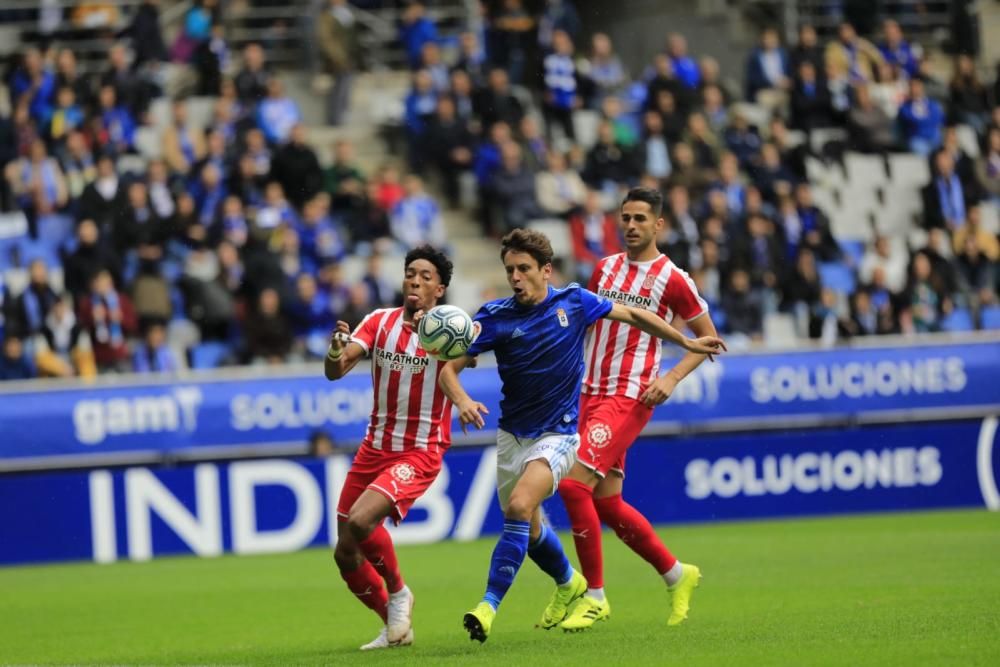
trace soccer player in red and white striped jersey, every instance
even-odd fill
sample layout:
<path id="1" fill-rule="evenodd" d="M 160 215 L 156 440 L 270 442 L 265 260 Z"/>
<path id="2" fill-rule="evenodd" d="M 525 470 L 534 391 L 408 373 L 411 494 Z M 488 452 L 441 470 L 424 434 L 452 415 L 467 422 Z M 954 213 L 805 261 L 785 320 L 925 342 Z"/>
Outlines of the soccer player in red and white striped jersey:
<path id="1" fill-rule="evenodd" d="M 338 502 L 338 539 L 334 556 L 342 576 L 357 599 L 377 613 L 386 625 L 379 636 L 362 650 L 412 644 L 412 619 L 413 595 L 402 579 L 389 533 L 383 525 L 388 516 L 398 523 L 438 476 L 444 454 L 450 444 L 451 404 L 438 386 L 438 376 L 445 363 L 430 356 L 419 345 L 416 324 L 422 314 L 436 305 L 450 282 L 453 265 L 444 254 L 428 245 L 410 251 L 405 258 L 404 301 L 403 307 L 375 310 L 362 321 L 352 334 L 346 322 L 338 322 L 325 362 L 325 375 L 330 380 L 340 379 L 364 357 L 371 358 L 374 401 L 368 429 L 349 471 Z"/>
<path id="2" fill-rule="evenodd" d="M 701 576 L 697 566 L 679 562 L 660 540 L 645 517 L 622 499 L 626 452 L 648 422 L 655 407 L 668 399 L 676 385 L 707 357 L 690 352 L 664 375 L 659 375 L 660 342 L 635 327 L 602 319 L 589 332 L 586 345 L 587 368 L 583 384 L 580 414 L 581 443 L 576 464 L 558 488 L 570 518 L 574 540 L 583 573 L 588 581 L 588 591 L 560 626 L 567 630 L 582 630 L 609 616 L 611 610 L 603 590 L 602 522 L 612 528 L 621 540 L 655 568 L 667 584 L 673 604 L 667 625 L 676 625 L 686 618 L 692 592 Z M 626 252 L 601 259 L 595 269 L 588 289 L 616 302 L 647 310 L 671 323 L 685 323 L 697 337 L 717 335 L 705 304 L 690 277 L 657 249 L 655 239 L 663 226 L 661 194 L 656 190 L 634 187 L 626 196 L 620 209 L 620 227 L 625 238 Z"/>

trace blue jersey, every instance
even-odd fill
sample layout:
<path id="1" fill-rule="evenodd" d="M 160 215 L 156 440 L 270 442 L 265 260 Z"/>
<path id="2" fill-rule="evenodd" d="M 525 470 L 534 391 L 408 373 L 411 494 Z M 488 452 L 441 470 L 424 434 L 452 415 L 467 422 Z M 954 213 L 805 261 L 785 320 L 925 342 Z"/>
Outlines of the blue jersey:
<path id="1" fill-rule="evenodd" d="M 549 288 L 546 300 L 533 306 L 523 306 L 512 297 L 486 303 L 473 319 L 482 327 L 480 333 L 468 351 L 470 357 L 494 349 L 502 385 L 499 424 L 500 428 L 519 437 L 536 437 L 544 433 L 574 434 L 577 430 L 580 392 L 584 363 L 583 341 L 588 328 L 611 311 L 613 303 L 575 284 L 562 289 Z"/>

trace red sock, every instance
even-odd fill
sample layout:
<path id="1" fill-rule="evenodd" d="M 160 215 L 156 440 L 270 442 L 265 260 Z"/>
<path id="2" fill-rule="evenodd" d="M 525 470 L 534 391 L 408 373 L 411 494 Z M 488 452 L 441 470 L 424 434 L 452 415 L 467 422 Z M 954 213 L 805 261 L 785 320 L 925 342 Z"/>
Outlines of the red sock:
<path id="1" fill-rule="evenodd" d="M 594 503 L 601 521 L 612 528 L 623 542 L 654 567 L 659 574 L 667 572 L 677 561 L 656 534 L 647 519 L 633 507 L 625 502 L 620 494 L 613 496 L 595 499 Z"/>
<path id="2" fill-rule="evenodd" d="M 583 572 L 590 588 L 603 588 L 603 561 L 600 519 L 594 504 L 593 489 L 585 483 L 572 479 L 563 479 L 557 489 L 565 504 L 570 520 L 577 553 Z"/>
<path id="3" fill-rule="evenodd" d="M 404 585 L 403 579 L 399 571 L 397 559 L 391 538 L 385 526 L 381 524 L 359 545 L 366 558 L 385 581 L 388 591 L 391 595 L 402 589 Z"/>
<path id="4" fill-rule="evenodd" d="M 341 575 L 347 584 L 349 589 L 356 596 L 360 602 L 377 613 L 385 624 L 387 620 L 387 612 L 388 596 L 381 577 L 369 561 L 364 560 L 359 568 L 346 572 L 341 569 Z"/>

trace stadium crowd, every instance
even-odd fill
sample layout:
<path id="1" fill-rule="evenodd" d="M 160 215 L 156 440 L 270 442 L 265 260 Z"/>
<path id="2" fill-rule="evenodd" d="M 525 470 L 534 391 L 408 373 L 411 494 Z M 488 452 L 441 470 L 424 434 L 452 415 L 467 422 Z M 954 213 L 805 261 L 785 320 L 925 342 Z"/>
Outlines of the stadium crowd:
<path id="1" fill-rule="evenodd" d="M 667 204 L 660 248 L 691 273 L 724 332 L 758 338 L 769 313 L 791 312 L 803 334 L 829 341 L 848 336 L 997 327 L 998 238 L 983 221 L 983 209 L 1000 205 L 1000 83 L 983 84 L 970 57 L 958 56 L 951 81 L 937 81 L 919 49 L 890 20 L 871 42 L 846 24 L 825 45 L 808 25 L 787 48 L 767 29 L 747 61 L 742 90 L 734 90 L 714 59 L 692 55 L 682 34 L 672 34 L 643 72 L 627 72 L 607 35 L 596 33 L 585 42 L 580 18 L 569 0 L 549 1 L 541 14 L 531 14 L 516 0 L 483 6 L 482 28 L 443 40 L 421 2 L 406 3 L 399 35 L 412 71 L 412 90 L 405 99 L 406 161 L 363 174 L 348 140 L 332 146 L 333 163 L 324 169 L 306 138 L 301 113 L 259 43 L 230 47 L 214 0 L 196 2 L 169 48 L 160 32 L 157 0 L 146 0 L 119 30 L 106 32 L 108 61 L 96 71 L 83 71 L 70 47 L 54 48 L 43 38 L 20 50 L 3 75 L 0 109 L 0 207 L 0 298 L 3 316 L 0 379 L 122 372 L 161 372 L 234 363 L 272 363 L 322 356 L 334 321 L 358 322 L 370 309 L 396 301 L 396 285 L 386 284 L 380 266 L 387 256 L 425 242 L 446 243 L 441 207 L 424 182 L 439 181 L 446 206 L 460 207 L 464 183 L 473 180 L 480 223 L 489 236 L 541 220 L 565 225 L 573 241 L 567 276 L 585 282 L 596 259 L 621 249 L 613 212 L 624 188 L 641 183 L 663 189 Z M 888 157 L 901 152 L 925 156 L 931 173 L 914 227 L 925 233 L 898 238 L 876 232 L 867 243 L 838 237 L 811 181 L 810 163 L 837 169 L 847 151 Z M 335 76 L 327 107 L 329 121 L 340 122 L 358 63 L 356 25 L 346 0 L 331 0 L 317 24 L 315 49 L 324 68 Z M 187 92 L 212 100 L 207 128 L 189 123 L 191 99 L 168 95 L 164 72 L 170 61 L 188 75 Z M 348 255 L 368 257 L 367 272 L 357 284 L 346 283 L 341 261 Z M 967 155 L 958 139 L 965 127 L 975 133 L 980 156 Z M 577 135 L 582 115 L 598 118 L 592 143 Z M 143 150 L 148 129 L 154 128 L 158 151 Z M 24 233 L 4 233 L 17 220 L 26 220 Z"/>

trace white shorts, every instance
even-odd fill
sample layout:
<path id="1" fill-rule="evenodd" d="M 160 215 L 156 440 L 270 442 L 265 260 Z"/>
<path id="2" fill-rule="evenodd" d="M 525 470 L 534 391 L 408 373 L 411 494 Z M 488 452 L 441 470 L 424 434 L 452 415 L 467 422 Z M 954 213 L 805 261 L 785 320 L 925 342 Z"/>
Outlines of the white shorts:
<path id="1" fill-rule="evenodd" d="M 554 494 L 561 480 L 570 470 L 576 460 L 580 439 L 577 433 L 569 434 L 545 433 L 535 438 L 520 438 L 501 429 L 497 435 L 497 492 L 502 508 L 506 509 L 511 493 L 522 475 L 528 463 L 534 460 L 546 460 L 553 474 L 553 486 L 549 495 Z"/>

